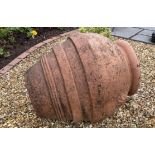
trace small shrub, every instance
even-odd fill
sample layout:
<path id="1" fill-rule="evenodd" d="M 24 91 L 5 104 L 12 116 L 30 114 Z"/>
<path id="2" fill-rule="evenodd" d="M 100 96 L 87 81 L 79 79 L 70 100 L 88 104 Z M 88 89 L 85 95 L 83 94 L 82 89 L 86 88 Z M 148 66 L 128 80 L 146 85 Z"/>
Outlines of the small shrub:
<path id="1" fill-rule="evenodd" d="M 0 58 L 5 57 L 5 58 L 10 56 L 10 53 L 4 49 L 2 48 L 0 48 Z"/>
<path id="2" fill-rule="evenodd" d="M 111 32 L 110 28 L 104 27 L 81 27 L 80 30 L 80 32 L 84 33 L 88 32 L 97 33 L 109 38 L 112 39 Z"/>
<path id="3" fill-rule="evenodd" d="M 7 28 L 0 28 L 0 38 L 7 38 L 8 34 L 8 32 Z"/>
<path id="4" fill-rule="evenodd" d="M 56 28 L 62 31 L 66 29 L 63 27 L 58 27 Z"/>
<path id="5" fill-rule="evenodd" d="M 14 44 L 16 42 L 15 37 L 11 35 L 11 36 L 8 37 L 8 41 L 12 44 Z"/>
<path id="6" fill-rule="evenodd" d="M 5 50 L 2 48 L 0 48 L 0 57 L 4 57 L 5 53 Z"/>
<path id="7" fill-rule="evenodd" d="M 13 34 L 16 33 L 23 33 L 28 37 L 34 37 L 33 32 L 36 30 L 34 30 L 30 27 L 5 27 L 7 28 L 3 27 L 4 28 L 0 28 L 0 38 L 3 39 L 9 40 L 7 39 L 10 38 L 11 35 L 11 39 L 8 39 L 12 41 L 10 42 L 14 42 L 15 40 L 15 38 L 13 38 Z M 38 34 L 36 33 L 35 33 L 36 35 Z"/>
<path id="8" fill-rule="evenodd" d="M 24 34 L 25 36 L 26 37 L 31 38 L 31 37 L 33 38 L 38 34 L 36 30 L 30 27 L 1 27 L 0 30 L 0 41 L 1 39 L 0 44 L 1 48 L 0 49 L 0 57 L 6 57 L 10 56 L 10 53 L 5 49 L 7 49 L 7 45 L 14 45 L 16 42 L 16 34 Z"/>

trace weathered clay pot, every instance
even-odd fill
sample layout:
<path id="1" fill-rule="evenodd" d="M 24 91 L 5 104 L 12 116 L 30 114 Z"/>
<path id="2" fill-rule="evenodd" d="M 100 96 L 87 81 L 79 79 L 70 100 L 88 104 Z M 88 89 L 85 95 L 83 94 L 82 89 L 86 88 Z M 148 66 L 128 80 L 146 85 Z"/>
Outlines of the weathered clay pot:
<path id="1" fill-rule="evenodd" d="M 104 115 L 111 116 L 117 107 L 125 103 L 127 95 L 132 95 L 137 92 L 140 76 L 139 63 L 133 49 L 126 41 L 118 40 L 115 44 L 108 39 L 100 35 L 91 33 L 75 33 L 69 37 L 65 42 L 54 47 L 51 52 L 43 56 L 39 62 L 29 69 L 25 76 L 26 78 L 26 86 L 28 90 L 30 98 L 38 116 L 65 121 L 66 120 L 73 120 L 74 122 L 85 121 L 89 121 L 93 122 L 102 119 Z"/>

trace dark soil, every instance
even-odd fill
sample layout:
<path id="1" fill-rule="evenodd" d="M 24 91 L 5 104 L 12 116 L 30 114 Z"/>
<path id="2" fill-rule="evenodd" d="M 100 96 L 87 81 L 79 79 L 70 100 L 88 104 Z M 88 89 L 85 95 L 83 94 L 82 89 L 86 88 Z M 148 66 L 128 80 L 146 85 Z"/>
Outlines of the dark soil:
<path id="1" fill-rule="evenodd" d="M 0 47 L 5 47 L 5 50 L 9 52 L 9 56 L 7 57 L 0 57 L 0 69 L 7 65 L 10 62 L 23 52 L 36 44 L 52 37 L 63 33 L 69 31 L 76 29 L 77 28 L 70 27 L 62 28 L 62 29 L 54 27 L 38 27 L 34 29 L 37 30 L 38 34 L 35 38 L 26 38 L 28 37 L 24 34 L 18 33 L 14 34 L 16 39 L 16 42 L 12 44 L 8 43 L 6 42 L 8 41 L 0 41 Z"/>

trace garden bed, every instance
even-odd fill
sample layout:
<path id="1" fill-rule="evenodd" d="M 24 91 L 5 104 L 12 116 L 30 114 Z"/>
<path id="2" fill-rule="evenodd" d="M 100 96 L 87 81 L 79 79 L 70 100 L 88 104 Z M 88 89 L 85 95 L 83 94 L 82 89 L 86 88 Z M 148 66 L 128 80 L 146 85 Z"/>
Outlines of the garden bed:
<path id="1" fill-rule="evenodd" d="M 73 124 L 72 122 L 61 122 L 44 119 L 37 117 L 33 108 L 30 101 L 27 90 L 25 86 L 24 77 L 25 72 L 34 64 L 38 61 L 42 55 L 50 51 L 52 47 L 66 39 L 66 37 L 61 37 L 61 38 L 46 44 L 37 49 L 29 55 L 14 67 L 5 74 L 0 77 L 0 91 L 1 89 L 0 98 L 0 127 L 155 127 L 155 100 L 154 96 L 155 90 L 155 46 L 142 43 L 134 41 L 127 40 L 133 47 L 140 61 L 141 77 L 140 87 L 137 94 L 131 97 L 128 97 L 126 104 L 118 109 L 113 117 L 105 118 L 100 122 L 94 124 L 88 123 Z"/>
<path id="2" fill-rule="evenodd" d="M 0 39 L 0 47 L 5 47 L 5 51 L 9 52 L 7 53 L 8 56 L 2 57 L 0 57 L 0 69 L 2 68 L 9 63 L 18 56 L 25 51 L 34 45 L 45 40 L 58 35 L 71 30 L 76 29 L 74 28 L 51 28 L 53 27 L 41 28 L 38 27 L 34 29 L 38 32 L 38 34 L 37 36 L 33 38 L 32 37 L 28 37 L 24 34 L 26 33 L 18 33 L 20 32 L 13 33 L 14 38 L 16 39 L 14 43 L 11 43 L 8 41 Z"/>

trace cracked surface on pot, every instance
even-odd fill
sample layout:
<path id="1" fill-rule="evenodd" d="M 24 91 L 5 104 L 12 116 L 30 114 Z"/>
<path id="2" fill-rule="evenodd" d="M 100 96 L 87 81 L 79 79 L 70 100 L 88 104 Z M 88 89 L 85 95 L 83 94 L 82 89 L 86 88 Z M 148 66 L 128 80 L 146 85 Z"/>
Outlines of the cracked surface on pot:
<path id="1" fill-rule="evenodd" d="M 97 123 L 93 124 L 85 122 L 79 124 L 75 124 L 71 122 L 61 122 L 44 119 L 37 117 L 29 99 L 27 91 L 25 87 L 24 79 L 24 75 L 27 70 L 34 64 L 39 60 L 40 56 L 49 51 L 55 44 L 61 42 L 66 38 L 62 38 L 56 42 L 52 42 L 45 45 L 38 49 L 18 64 L 5 75 L 0 78 L 0 127 L 155 127 L 155 96 L 154 98 L 155 92 L 155 46 L 142 43 L 134 41 L 128 41 L 134 49 L 140 61 L 141 77 L 140 86 L 138 92 L 134 95 L 128 98 L 126 104 L 120 107 L 115 113 L 113 117 L 105 118 L 101 121 Z"/>

